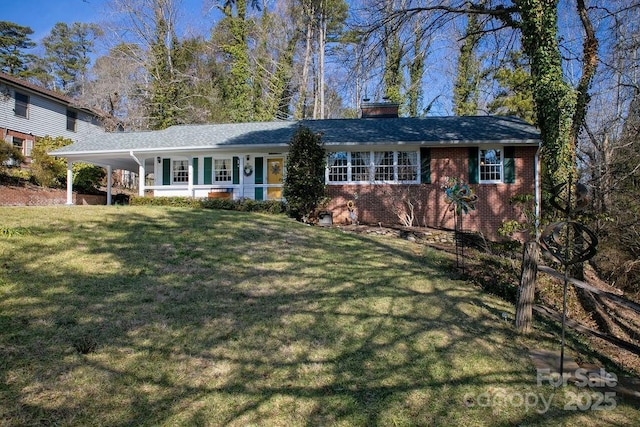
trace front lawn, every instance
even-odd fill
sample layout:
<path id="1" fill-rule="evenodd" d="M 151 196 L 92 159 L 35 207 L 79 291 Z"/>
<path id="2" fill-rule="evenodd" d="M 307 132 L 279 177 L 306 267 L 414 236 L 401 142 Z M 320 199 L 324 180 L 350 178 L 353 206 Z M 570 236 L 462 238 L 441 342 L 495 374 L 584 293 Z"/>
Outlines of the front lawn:
<path id="1" fill-rule="evenodd" d="M 290 426 L 343 425 L 347 426 L 398 425 L 638 425 L 640 412 L 620 398 L 611 410 L 565 410 L 572 394 L 589 392 L 574 388 L 557 389 L 536 385 L 536 373 L 524 345 L 512 328 L 514 307 L 466 282 L 453 279 L 450 259 L 440 252 L 407 241 L 305 226 L 280 216 L 223 211 L 149 207 L 45 207 L 0 209 L 0 425 L 273 425 Z"/>

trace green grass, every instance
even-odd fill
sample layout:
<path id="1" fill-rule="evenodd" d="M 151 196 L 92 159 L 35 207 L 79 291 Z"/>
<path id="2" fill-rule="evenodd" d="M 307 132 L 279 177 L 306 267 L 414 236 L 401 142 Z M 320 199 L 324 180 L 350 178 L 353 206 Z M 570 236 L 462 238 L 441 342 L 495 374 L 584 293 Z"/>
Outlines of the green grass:
<path id="1" fill-rule="evenodd" d="M 342 425 L 346 426 L 399 425 L 638 425 L 640 414 L 634 405 L 619 399 L 614 411 L 565 411 L 567 393 L 579 391 L 536 386 L 536 374 L 524 345 L 537 345 L 534 338 L 520 340 L 501 313 L 513 318 L 513 307 L 467 282 L 456 280 L 446 255 L 404 240 L 349 234 L 336 229 L 310 228 L 279 216 L 222 211 L 145 207 L 0 208 L 0 425 L 274 425 L 291 426 Z M 549 412 L 541 414 L 520 404 L 517 398 L 528 394 L 555 398 Z"/>

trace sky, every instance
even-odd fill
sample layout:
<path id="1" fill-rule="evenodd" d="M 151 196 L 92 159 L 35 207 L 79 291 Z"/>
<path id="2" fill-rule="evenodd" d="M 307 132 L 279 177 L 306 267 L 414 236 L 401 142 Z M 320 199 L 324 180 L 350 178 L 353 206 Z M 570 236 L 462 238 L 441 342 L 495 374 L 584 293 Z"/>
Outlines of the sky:
<path id="1" fill-rule="evenodd" d="M 74 22 L 99 22 L 104 11 L 105 0 L 0 0 L 1 5 L 0 20 L 7 21 L 30 27 L 35 32 L 30 36 L 34 42 L 38 42 L 49 33 L 54 25 L 59 22 L 64 22 L 70 24 Z"/>
<path id="2" fill-rule="evenodd" d="M 99 24 L 108 20 L 109 10 L 107 6 L 111 0 L 0 0 L 0 21 L 7 21 L 30 27 L 34 32 L 31 36 L 31 40 L 38 43 L 49 34 L 54 25 L 59 22 L 70 24 L 78 22 Z M 203 5 L 211 2 L 204 0 L 181 0 L 184 12 L 194 17 L 205 19 Z"/>

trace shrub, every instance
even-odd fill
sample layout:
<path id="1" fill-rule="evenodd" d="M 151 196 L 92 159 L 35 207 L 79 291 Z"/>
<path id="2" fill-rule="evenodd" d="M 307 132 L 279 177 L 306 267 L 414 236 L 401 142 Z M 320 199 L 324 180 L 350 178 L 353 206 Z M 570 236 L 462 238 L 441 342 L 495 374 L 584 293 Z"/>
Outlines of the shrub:
<path id="1" fill-rule="evenodd" d="M 286 204 L 280 201 L 269 200 L 267 201 L 258 201 L 251 199 L 242 199 L 238 200 L 226 199 L 202 199 L 183 197 L 161 197 L 153 198 L 149 197 L 131 196 L 128 204 L 140 206 L 163 206 L 182 207 L 212 209 L 241 211 L 242 212 L 259 212 L 273 214 L 280 214 L 286 212 Z"/>
<path id="2" fill-rule="evenodd" d="M 325 197 L 324 175 L 326 162 L 326 154 L 320 136 L 312 132 L 309 128 L 302 126 L 297 129 L 292 138 L 289 147 L 289 153 L 286 166 L 287 171 L 283 189 L 283 195 L 287 202 L 289 215 L 298 220 L 308 221 L 321 202 Z"/>
<path id="3" fill-rule="evenodd" d="M 22 153 L 19 149 L 15 147 L 11 144 L 4 142 L 0 142 L 0 168 L 3 168 L 7 161 L 12 160 L 17 163 L 21 163 L 24 161 L 24 157 Z"/>

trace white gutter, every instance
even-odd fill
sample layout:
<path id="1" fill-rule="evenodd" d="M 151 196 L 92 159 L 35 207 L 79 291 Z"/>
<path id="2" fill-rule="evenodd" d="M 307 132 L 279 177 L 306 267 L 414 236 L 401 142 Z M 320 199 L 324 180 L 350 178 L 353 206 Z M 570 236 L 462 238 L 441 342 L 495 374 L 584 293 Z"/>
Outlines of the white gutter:
<path id="1" fill-rule="evenodd" d="M 133 158 L 136 163 L 140 166 L 142 166 L 142 164 L 140 160 L 135 156 L 132 150 L 130 150 L 129 153 L 130 157 Z"/>
<path id="2" fill-rule="evenodd" d="M 134 154 L 132 149 L 129 153 L 129 154 L 139 166 L 138 178 L 139 182 L 139 189 L 138 194 L 140 197 L 144 197 L 145 189 L 145 167 L 143 162 L 141 162 Z"/>

